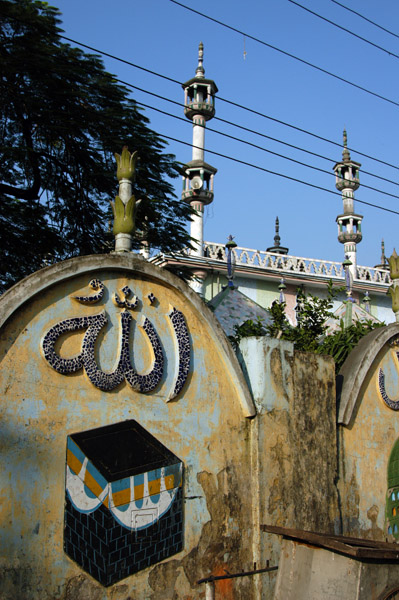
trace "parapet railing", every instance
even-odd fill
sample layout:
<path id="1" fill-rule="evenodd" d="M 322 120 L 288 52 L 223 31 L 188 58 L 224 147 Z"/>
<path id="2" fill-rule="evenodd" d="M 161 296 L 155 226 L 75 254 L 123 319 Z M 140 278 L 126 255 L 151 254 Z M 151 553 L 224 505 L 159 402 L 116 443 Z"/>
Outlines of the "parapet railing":
<path id="1" fill-rule="evenodd" d="M 236 266 L 248 266 L 261 269 L 270 269 L 282 273 L 286 272 L 291 274 L 295 273 L 302 274 L 306 274 L 318 277 L 338 278 L 344 280 L 345 275 L 342 263 L 338 262 L 278 254 L 265 251 L 261 251 L 237 246 L 233 251 L 236 261 Z M 366 281 L 388 285 L 392 282 L 388 270 L 358 265 L 356 279 L 360 281 Z M 227 253 L 224 245 L 210 242 L 204 242 L 204 254 L 206 257 L 226 263 L 227 261 Z"/>

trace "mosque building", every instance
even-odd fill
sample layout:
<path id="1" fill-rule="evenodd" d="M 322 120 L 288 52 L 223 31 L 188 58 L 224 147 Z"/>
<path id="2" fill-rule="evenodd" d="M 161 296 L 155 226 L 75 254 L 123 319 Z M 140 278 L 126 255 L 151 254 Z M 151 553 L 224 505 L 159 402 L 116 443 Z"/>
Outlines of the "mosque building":
<path id="1" fill-rule="evenodd" d="M 360 164 L 351 158 L 347 143 L 347 133 L 344 129 L 342 159 L 333 166 L 336 177 L 336 189 L 342 193 L 343 212 L 337 216 L 338 240 L 343 246 L 343 263 L 321 259 L 307 258 L 289 254 L 289 248 L 281 245 L 279 217 L 276 217 L 274 243 L 264 251 L 237 246 L 232 238 L 227 242 L 204 241 L 204 207 L 214 202 L 214 181 L 217 169 L 204 161 L 205 134 L 206 124 L 215 114 L 215 95 L 218 90 L 214 80 L 205 78 L 203 62 L 204 45 L 200 42 L 197 68 L 194 77 L 183 84 L 184 94 L 184 115 L 193 122 L 192 151 L 192 160 L 182 167 L 183 190 L 181 200 L 189 203 L 197 211 L 190 228 L 191 237 L 195 240 L 193 249 L 181 255 L 158 255 L 151 259 L 154 264 L 170 268 L 183 266 L 190 269 L 194 277 L 191 287 L 208 302 L 219 304 L 220 294 L 227 287 L 238 289 L 241 302 L 252 307 L 255 312 L 269 307 L 274 300 L 285 300 L 287 316 L 291 323 L 296 324 L 297 300 L 298 288 L 318 296 L 326 296 L 327 284 L 331 279 L 334 287 L 346 287 L 346 293 L 339 294 L 333 308 L 339 318 L 344 317 L 346 322 L 358 319 L 371 319 L 387 323 L 392 322 L 393 317 L 387 292 L 391 283 L 383 241 L 381 263 L 375 266 L 359 266 L 357 258 L 357 246 L 362 240 L 361 222 L 363 217 L 355 212 L 355 192 L 360 184 L 359 178 Z M 231 275 L 234 271 L 234 285 Z M 351 304 L 349 311 L 348 298 Z"/>

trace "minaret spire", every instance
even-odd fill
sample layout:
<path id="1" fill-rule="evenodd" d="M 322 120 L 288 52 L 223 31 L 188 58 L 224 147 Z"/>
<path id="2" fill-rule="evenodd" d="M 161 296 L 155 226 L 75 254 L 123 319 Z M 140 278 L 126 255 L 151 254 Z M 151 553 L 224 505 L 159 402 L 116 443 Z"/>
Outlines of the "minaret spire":
<path id="1" fill-rule="evenodd" d="M 185 116 L 193 122 L 193 137 L 192 160 L 182 168 L 183 182 L 182 200 L 188 202 L 196 212 L 191 222 L 190 235 L 195 240 L 193 243 L 194 249 L 192 253 L 195 256 L 203 256 L 203 218 L 204 206 L 210 204 L 213 200 L 213 180 L 217 169 L 204 161 L 205 133 L 206 121 L 212 119 L 215 114 L 215 108 L 214 97 L 218 90 L 214 81 L 205 78 L 205 71 L 203 65 L 203 53 L 204 47 L 201 41 L 198 52 L 198 64 L 195 77 L 191 79 L 182 85 L 185 93 L 184 110 Z M 202 294 L 202 275 L 198 272 L 195 290 Z"/>
<path id="2" fill-rule="evenodd" d="M 343 143 L 342 162 L 337 163 L 334 167 L 336 178 L 336 188 L 342 193 L 343 207 L 343 214 L 338 215 L 336 221 L 338 225 L 338 241 L 344 244 L 344 253 L 350 263 L 349 269 L 353 279 L 357 278 L 357 245 L 362 239 L 361 226 L 362 216 L 354 212 L 354 193 L 358 188 L 360 184 L 359 177 L 359 171 L 361 164 L 351 160 L 349 151 L 347 145 L 347 133 L 345 128 L 343 134 Z"/>
<path id="3" fill-rule="evenodd" d="M 384 269 L 388 270 L 389 266 L 388 265 L 388 260 L 385 254 L 385 244 L 383 239 L 382 238 L 381 245 L 381 260 L 380 264 L 376 265 L 375 266 L 374 268 Z"/>
<path id="4" fill-rule="evenodd" d="M 198 52 L 198 65 L 196 71 L 196 77 L 199 78 L 204 78 L 205 72 L 205 70 L 203 66 L 203 59 L 204 51 L 203 53 L 204 46 L 202 42 L 200 42 Z"/>
<path id="5" fill-rule="evenodd" d="M 281 239 L 279 233 L 279 219 L 277 215 L 275 222 L 275 228 L 274 245 L 273 247 L 269 247 L 267 248 L 267 252 L 272 252 L 274 253 L 286 255 L 288 252 L 288 248 L 280 246 Z"/>

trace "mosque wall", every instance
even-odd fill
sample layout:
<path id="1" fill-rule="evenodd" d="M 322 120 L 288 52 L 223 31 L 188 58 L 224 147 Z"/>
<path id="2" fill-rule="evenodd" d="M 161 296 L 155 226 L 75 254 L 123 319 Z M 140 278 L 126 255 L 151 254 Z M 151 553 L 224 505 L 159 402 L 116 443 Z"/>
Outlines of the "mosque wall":
<path id="1" fill-rule="evenodd" d="M 379 540 L 395 541 L 399 539 L 399 465 L 398 459 L 399 421 L 398 417 L 399 403 L 399 362 L 398 353 L 399 327 L 396 323 L 373 331 L 362 340 L 348 358 L 339 375 L 339 383 L 341 387 L 338 420 L 339 425 L 340 469 L 339 485 L 342 508 L 343 532 L 348 535 Z"/>
<path id="2" fill-rule="evenodd" d="M 281 546 L 277 536 L 261 532 L 261 525 L 274 525 L 314 531 L 395 539 L 399 520 L 399 426 L 396 422 L 399 325 L 373 331 L 345 365 L 341 377 L 338 447 L 334 364 L 331 358 L 294 351 L 291 343 L 268 338 L 242 339 L 239 352 L 240 365 L 217 320 L 195 293 L 177 278 L 138 257 L 113 255 L 78 258 L 46 268 L 22 281 L 0 298 L 1 340 L 0 416 L 1 439 L 1 599 L 98 600 L 137 598 L 186 600 L 205 596 L 197 581 L 205 577 L 278 564 Z M 231 600 L 272 597 L 275 575 L 265 574 L 216 583 L 216 597 Z"/>
<path id="3" fill-rule="evenodd" d="M 146 598 L 155 600 L 195 598 L 199 592 L 196 580 L 228 569 L 234 571 L 253 568 L 250 419 L 256 413 L 238 362 L 217 321 L 199 298 L 182 281 L 136 257 L 111 255 L 79 258 L 46 268 L 24 280 L 0 298 L 1 320 L 1 488 L 1 599 L 107 599 Z M 252 581 L 244 578 L 234 588 L 234 599 L 251 598 Z"/>
<path id="4" fill-rule="evenodd" d="M 294 351 L 293 343 L 266 337 L 241 339 L 240 347 L 241 361 L 251 388 L 257 411 L 257 417 L 251 421 L 253 472 L 257 472 L 257 512 L 254 516 L 254 535 L 258 535 L 258 553 L 257 564 L 265 565 L 268 559 L 272 565 L 279 565 L 281 547 L 279 537 L 273 534 L 260 533 L 260 525 L 273 525 L 329 533 L 340 533 L 339 503 L 337 486 L 336 404 L 334 362 L 330 357 Z M 262 577 L 259 598 L 272 598 L 276 574 Z"/>

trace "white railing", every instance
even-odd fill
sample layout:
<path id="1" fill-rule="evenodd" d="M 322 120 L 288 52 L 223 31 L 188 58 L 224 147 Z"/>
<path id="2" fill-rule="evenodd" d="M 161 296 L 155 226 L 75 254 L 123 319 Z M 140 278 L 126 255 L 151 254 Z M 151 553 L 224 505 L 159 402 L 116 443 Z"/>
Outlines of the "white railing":
<path id="1" fill-rule="evenodd" d="M 233 251 L 236 261 L 236 266 L 248 266 L 263 269 L 269 269 L 283 273 L 291 273 L 306 274 L 318 277 L 339 278 L 344 280 L 344 271 L 342 263 L 318 259 L 298 257 L 289 255 L 282 255 L 269 252 L 245 248 L 237 246 Z M 357 269 L 358 273 L 357 280 L 383 284 L 388 286 L 391 282 L 388 270 L 378 269 L 372 267 L 358 266 Z M 204 242 L 204 248 L 205 256 L 212 259 L 226 262 L 227 258 L 226 250 L 224 245 L 210 242 Z"/>

